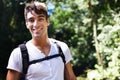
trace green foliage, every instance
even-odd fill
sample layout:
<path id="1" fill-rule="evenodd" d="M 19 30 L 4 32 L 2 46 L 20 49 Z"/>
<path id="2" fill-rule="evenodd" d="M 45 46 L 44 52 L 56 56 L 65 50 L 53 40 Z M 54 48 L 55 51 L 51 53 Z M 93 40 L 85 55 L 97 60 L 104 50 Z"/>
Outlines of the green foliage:
<path id="1" fill-rule="evenodd" d="M 120 40 L 120 22 L 119 24 L 120 19 L 120 15 L 118 11 L 119 8 L 120 10 L 120 6 L 117 6 L 117 7 L 113 9 L 113 6 L 117 5 L 117 3 L 113 1 L 109 2 L 105 1 L 105 2 L 107 5 L 106 7 L 103 3 L 104 10 L 100 9 L 99 15 L 100 14 L 97 20 L 97 24 L 98 28 L 97 28 L 99 32 L 97 39 L 98 43 L 98 50 L 101 56 L 102 60 L 102 65 L 100 65 L 96 64 L 95 66 L 95 70 L 88 70 L 88 74 L 87 75 L 89 76 L 87 76 L 89 80 L 119 80 L 120 71 L 118 70 L 120 70 L 119 65 L 120 67 L 120 58 L 119 60 L 120 52 L 119 54 L 120 50 L 119 46 Z M 100 4 L 101 3 L 97 4 L 100 5 Z M 104 12 L 105 11 L 107 12 Z M 95 55 L 96 57 L 96 54 Z M 95 74 L 97 75 L 94 75 Z"/>
<path id="2" fill-rule="evenodd" d="M 120 31 L 120 26 L 112 26 L 108 25 L 104 27 L 98 37 L 99 43 L 99 47 L 100 53 L 103 59 L 103 66 L 97 66 L 99 65 L 94 66 L 96 67 L 96 70 L 91 70 L 93 71 L 88 72 L 88 76 L 89 80 L 93 80 L 93 79 L 97 80 L 106 79 L 115 80 L 119 80 L 120 70 L 119 72 L 120 68 L 120 58 L 119 60 L 120 54 L 120 33 L 119 35 Z M 96 74 L 95 76 L 91 76 L 95 74 Z"/>

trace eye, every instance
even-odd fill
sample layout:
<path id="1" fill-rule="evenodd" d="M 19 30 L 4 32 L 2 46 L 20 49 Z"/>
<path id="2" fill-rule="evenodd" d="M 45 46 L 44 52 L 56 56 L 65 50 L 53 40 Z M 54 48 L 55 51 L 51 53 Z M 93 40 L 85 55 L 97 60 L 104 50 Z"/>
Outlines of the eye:
<path id="1" fill-rule="evenodd" d="M 38 18 L 38 21 L 43 21 L 44 19 L 45 18 L 42 17 Z"/>
<path id="2" fill-rule="evenodd" d="M 33 20 L 35 19 L 31 18 L 27 20 L 32 23 L 35 21 Z"/>

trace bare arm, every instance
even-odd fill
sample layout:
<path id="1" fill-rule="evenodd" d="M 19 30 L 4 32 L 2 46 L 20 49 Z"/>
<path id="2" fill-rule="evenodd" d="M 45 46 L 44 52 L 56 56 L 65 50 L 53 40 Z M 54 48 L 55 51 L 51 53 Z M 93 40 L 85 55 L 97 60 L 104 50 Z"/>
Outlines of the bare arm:
<path id="1" fill-rule="evenodd" d="M 6 80 L 19 80 L 20 74 L 19 72 L 12 70 L 8 70 L 7 77 L 6 75 Z"/>
<path id="2" fill-rule="evenodd" d="M 65 69 L 66 67 L 65 71 L 66 72 L 64 73 L 69 75 L 69 79 L 66 80 L 77 80 L 72 68 L 71 63 L 69 62 L 67 63 Z"/>

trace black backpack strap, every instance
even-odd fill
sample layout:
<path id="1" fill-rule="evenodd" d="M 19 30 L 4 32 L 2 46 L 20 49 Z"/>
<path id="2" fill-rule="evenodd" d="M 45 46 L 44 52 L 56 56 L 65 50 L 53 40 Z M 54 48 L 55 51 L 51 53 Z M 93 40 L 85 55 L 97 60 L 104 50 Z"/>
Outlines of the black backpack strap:
<path id="1" fill-rule="evenodd" d="M 53 42 L 56 44 L 59 51 L 58 51 L 60 55 L 61 53 L 61 57 L 63 61 L 64 65 L 65 65 L 66 62 L 64 53 L 63 52 L 60 46 L 57 42 Z"/>
<path id="2" fill-rule="evenodd" d="M 24 43 L 19 45 L 21 51 L 22 59 L 23 68 L 22 69 L 23 74 L 26 75 L 27 73 L 27 72 L 29 65 L 29 58 L 27 49 L 25 44 Z"/>
<path id="3" fill-rule="evenodd" d="M 29 64 L 29 65 L 34 64 L 38 62 L 40 62 L 54 58 L 61 56 L 63 55 L 60 54 L 56 54 L 54 55 L 46 56 L 46 57 L 39 59 L 30 61 Z"/>

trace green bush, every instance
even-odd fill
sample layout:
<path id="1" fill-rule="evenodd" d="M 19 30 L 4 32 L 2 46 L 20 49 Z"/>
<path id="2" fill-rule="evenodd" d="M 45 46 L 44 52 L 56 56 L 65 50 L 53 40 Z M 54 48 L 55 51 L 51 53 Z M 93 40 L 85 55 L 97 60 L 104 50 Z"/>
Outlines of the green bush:
<path id="1" fill-rule="evenodd" d="M 98 39 L 99 45 L 98 43 L 99 49 L 99 51 L 101 55 L 102 59 L 102 65 L 100 66 L 96 64 L 95 67 L 97 69 L 88 71 L 88 79 L 91 80 L 120 80 L 120 26 L 112 26 L 108 25 L 103 28 L 101 33 L 99 34 Z"/>

